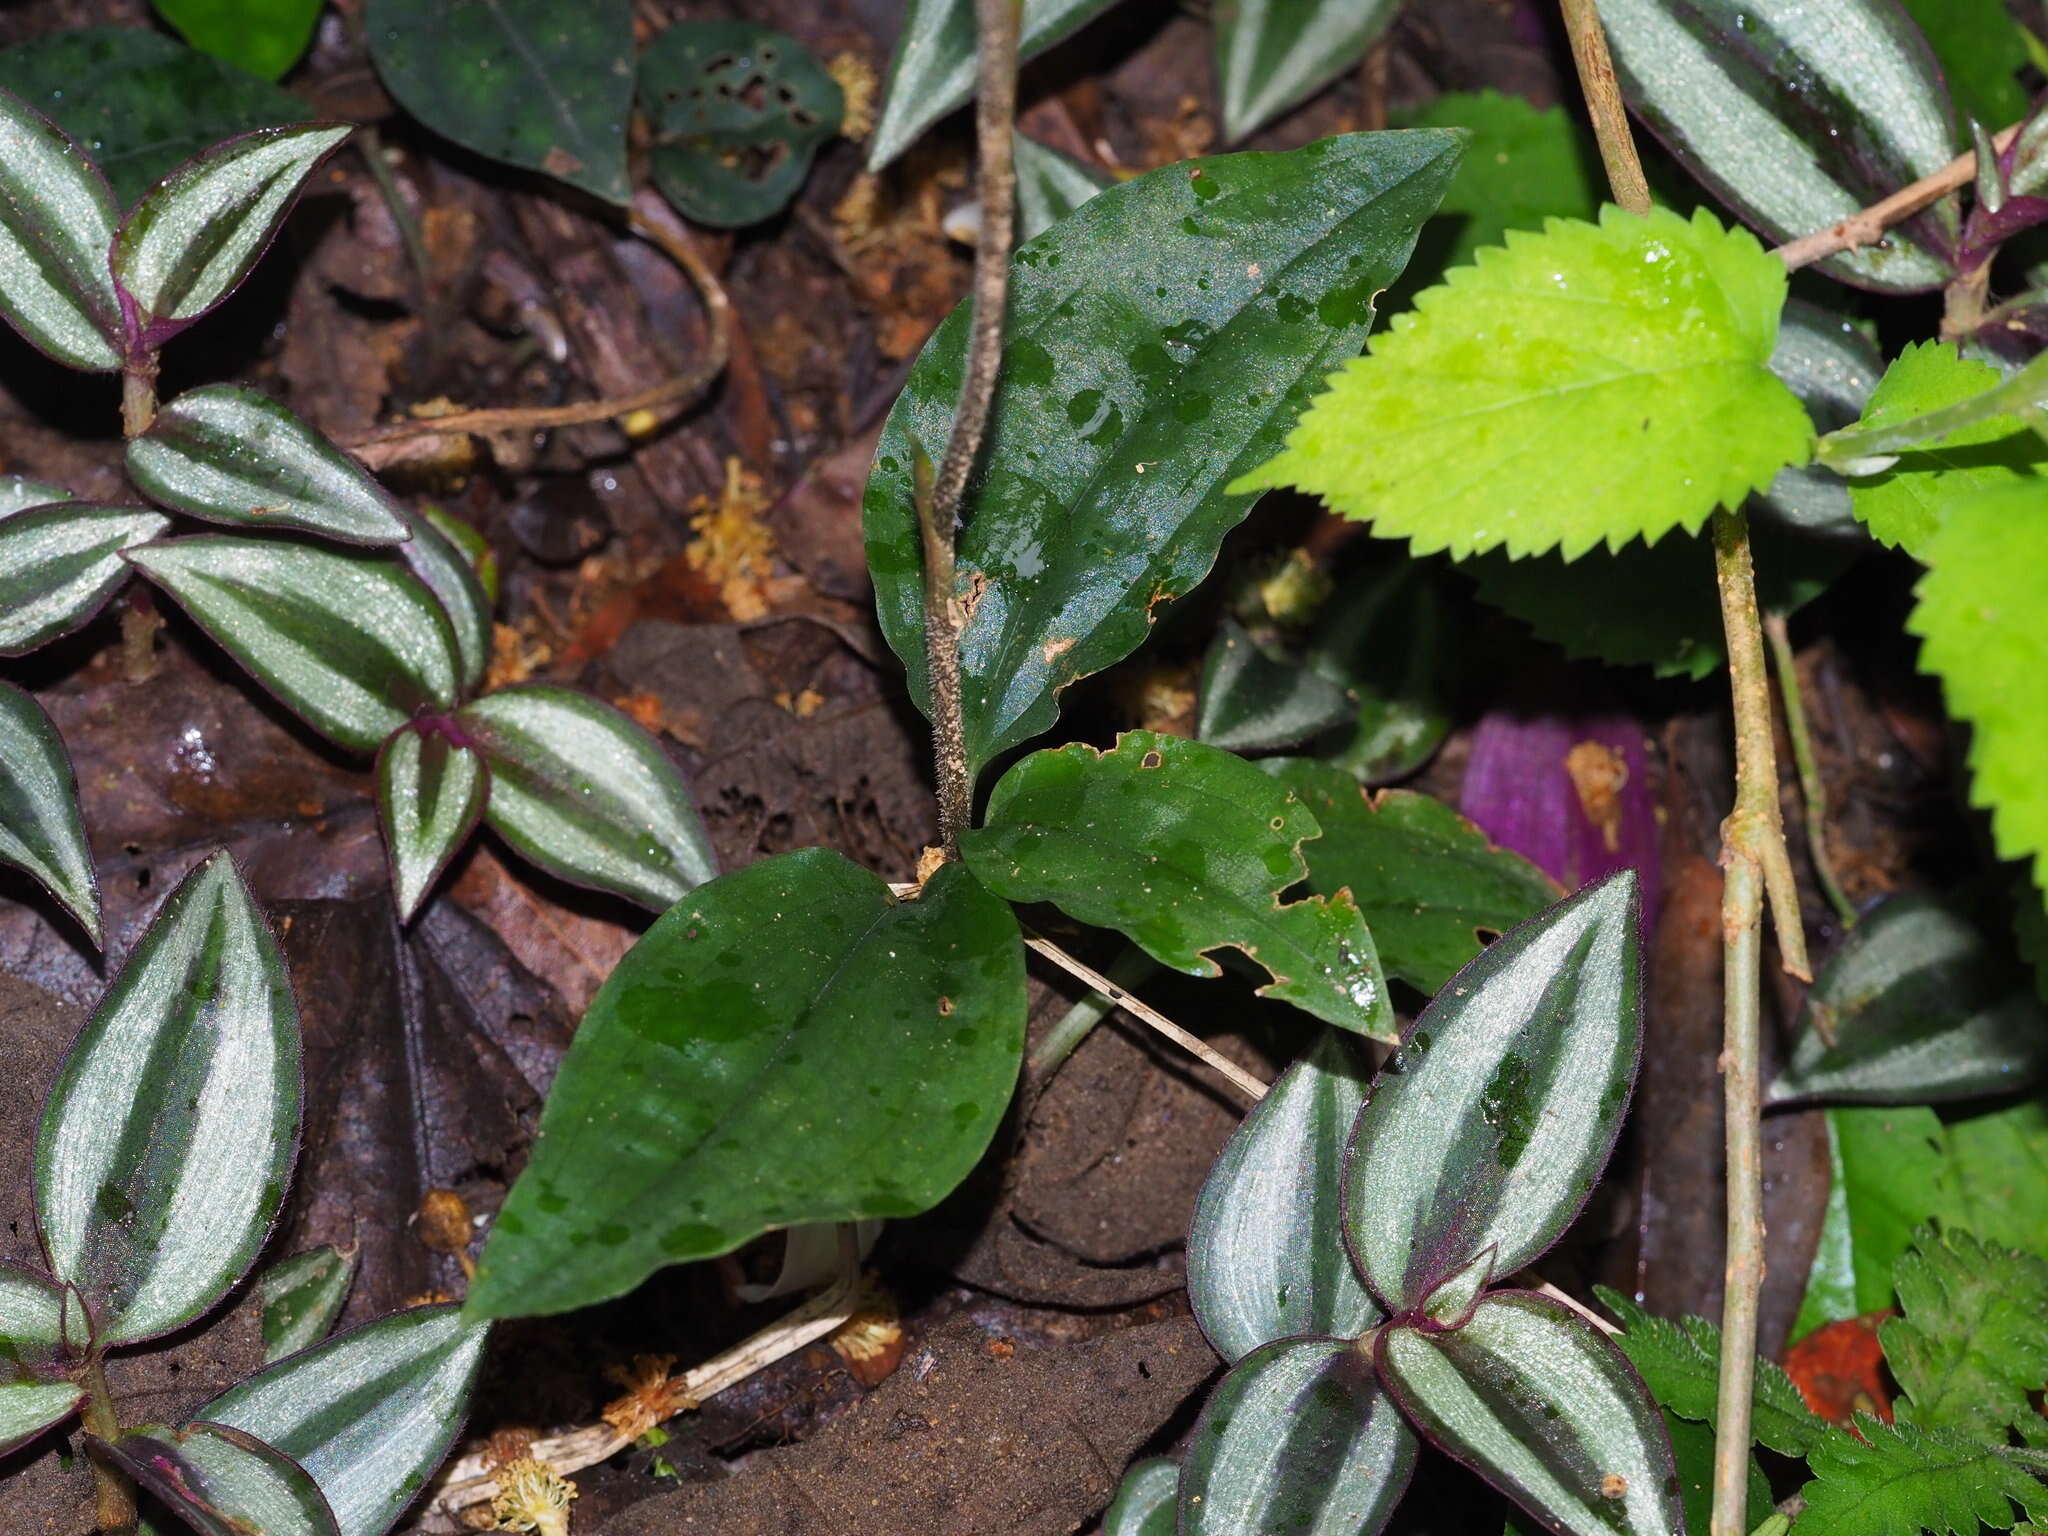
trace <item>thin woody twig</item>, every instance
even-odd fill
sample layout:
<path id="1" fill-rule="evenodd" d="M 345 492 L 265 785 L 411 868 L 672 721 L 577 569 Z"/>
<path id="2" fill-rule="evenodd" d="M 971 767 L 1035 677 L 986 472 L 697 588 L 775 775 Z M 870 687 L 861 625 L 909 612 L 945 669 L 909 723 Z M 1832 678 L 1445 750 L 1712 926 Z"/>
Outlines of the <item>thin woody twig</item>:
<path id="1" fill-rule="evenodd" d="M 1797 270 L 1839 253 L 1877 242 L 1889 228 L 1971 181 L 1976 173 L 1976 155 L 1974 150 L 1957 157 L 1947 165 L 1844 220 L 1774 248 L 1787 270 Z M 2019 131 L 2018 123 L 1994 135 L 1993 146 L 2003 152 Z"/>
<path id="2" fill-rule="evenodd" d="M 1632 213 L 1646 216 L 1653 203 L 1628 124 L 1626 112 L 1595 0 L 1561 0 L 1561 6 L 1581 84 L 1615 202 Z"/>

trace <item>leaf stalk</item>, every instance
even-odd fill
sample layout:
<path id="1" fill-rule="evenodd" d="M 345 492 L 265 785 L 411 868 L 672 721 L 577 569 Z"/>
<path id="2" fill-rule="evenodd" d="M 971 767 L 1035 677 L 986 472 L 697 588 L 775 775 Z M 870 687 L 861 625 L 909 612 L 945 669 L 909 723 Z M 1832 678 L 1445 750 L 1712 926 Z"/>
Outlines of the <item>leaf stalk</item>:
<path id="1" fill-rule="evenodd" d="M 95 1510 L 98 1529 L 103 1532 L 126 1532 L 134 1529 L 138 1516 L 134 1484 L 125 1472 L 102 1456 L 89 1455 L 95 1489 Z M 81 1418 L 88 1433 L 110 1444 L 121 1434 L 101 1358 L 95 1352 L 87 1363 L 81 1380 L 87 1391 Z"/>

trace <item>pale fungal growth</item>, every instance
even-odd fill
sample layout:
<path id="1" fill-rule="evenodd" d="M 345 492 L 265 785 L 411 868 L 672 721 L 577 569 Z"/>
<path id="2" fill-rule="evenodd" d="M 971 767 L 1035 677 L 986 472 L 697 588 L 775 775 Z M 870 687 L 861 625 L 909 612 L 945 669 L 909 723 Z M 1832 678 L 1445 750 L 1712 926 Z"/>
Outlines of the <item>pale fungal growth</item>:
<path id="1" fill-rule="evenodd" d="M 570 1504 L 578 1495 L 578 1490 L 545 1463 L 529 1456 L 508 1463 L 496 1473 L 498 1489 L 490 1507 L 498 1530 L 531 1533 L 535 1536 L 570 1536 Z"/>

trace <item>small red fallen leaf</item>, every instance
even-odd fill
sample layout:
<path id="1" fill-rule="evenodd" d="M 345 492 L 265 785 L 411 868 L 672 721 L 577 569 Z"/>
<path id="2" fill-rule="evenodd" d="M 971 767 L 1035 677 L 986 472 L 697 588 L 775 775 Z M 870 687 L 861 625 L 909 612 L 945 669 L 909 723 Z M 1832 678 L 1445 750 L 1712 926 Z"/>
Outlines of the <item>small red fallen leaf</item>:
<path id="1" fill-rule="evenodd" d="M 1883 1357 L 1878 1334 L 1879 1325 L 1892 1314 L 1889 1310 L 1824 1325 L 1785 1350 L 1783 1364 L 1811 1411 L 1828 1421 L 1847 1425 L 1858 1411 L 1869 1413 L 1888 1423 L 1892 1420 L 1891 1402 L 1883 1379 Z"/>

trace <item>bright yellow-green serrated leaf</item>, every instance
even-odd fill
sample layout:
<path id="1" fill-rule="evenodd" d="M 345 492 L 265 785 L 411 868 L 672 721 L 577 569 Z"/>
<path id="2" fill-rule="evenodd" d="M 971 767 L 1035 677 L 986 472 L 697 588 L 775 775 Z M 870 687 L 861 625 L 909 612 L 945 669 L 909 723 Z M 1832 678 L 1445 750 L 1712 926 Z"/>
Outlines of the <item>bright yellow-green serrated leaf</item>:
<path id="1" fill-rule="evenodd" d="M 1919 583 L 1908 629 L 1922 639 L 1921 669 L 1940 675 L 1950 713 L 1971 724 L 1972 804 L 1991 810 L 1995 846 L 2002 859 L 2032 858 L 2036 883 L 2048 883 L 2048 787 L 2041 770 L 2048 757 L 2048 606 L 2043 603 L 2043 573 L 2048 571 L 2048 483 L 2038 481 L 2006 487 L 1949 508 L 1919 551 L 1930 567 Z"/>
<path id="2" fill-rule="evenodd" d="M 2013 417 L 1998 417 L 1958 430 L 1936 443 L 1907 449 L 1885 473 L 1850 480 L 1854 512 L 1880 541 L 1921 558 L 1948 507 L 1982 493 L 2040 477 L 2041 441 Z M 1965 358 L 1952 345 L 1931 341 L 1910 345 L 1891 363 L 1869 400 L 1858 428 L 1886 426 L 1950 406 L 1991 389 L 2001 381 L 1998 370 L 1978 360 Z"/>
<path id="3" fill-rule="evenodd" d="M 1609 205 L 1597 223 L 1550 219 L 1542 233 L 1510 232 L 1504 248 L 1481 249 L 1473 266 L 1452 270 L 1312 404 L 1279 456 L 1230 487 L 1233 492 L 1287 486 L 1313 492 L 1348 517 L 1372 521 L 1377 536 L 1408 538 L 1418 554 L 1448 549 L 1457 558 L 1503 546 L 1515 558 L 1559 548 L 1569 560 L 1602 543 L 1615 550 L 1639 535 L 1652 542 L 1675 526 L 1695 532 L 1718 505 L 1733 505 L 1812 453 L 1813 429 L 1801 405 L 1768 368 L 1787 289 L 1784 268 L 1746 231 L 1725 229 L 1703 210 L 1689 220 L 1662 208 L 1641 220 Z"/>

